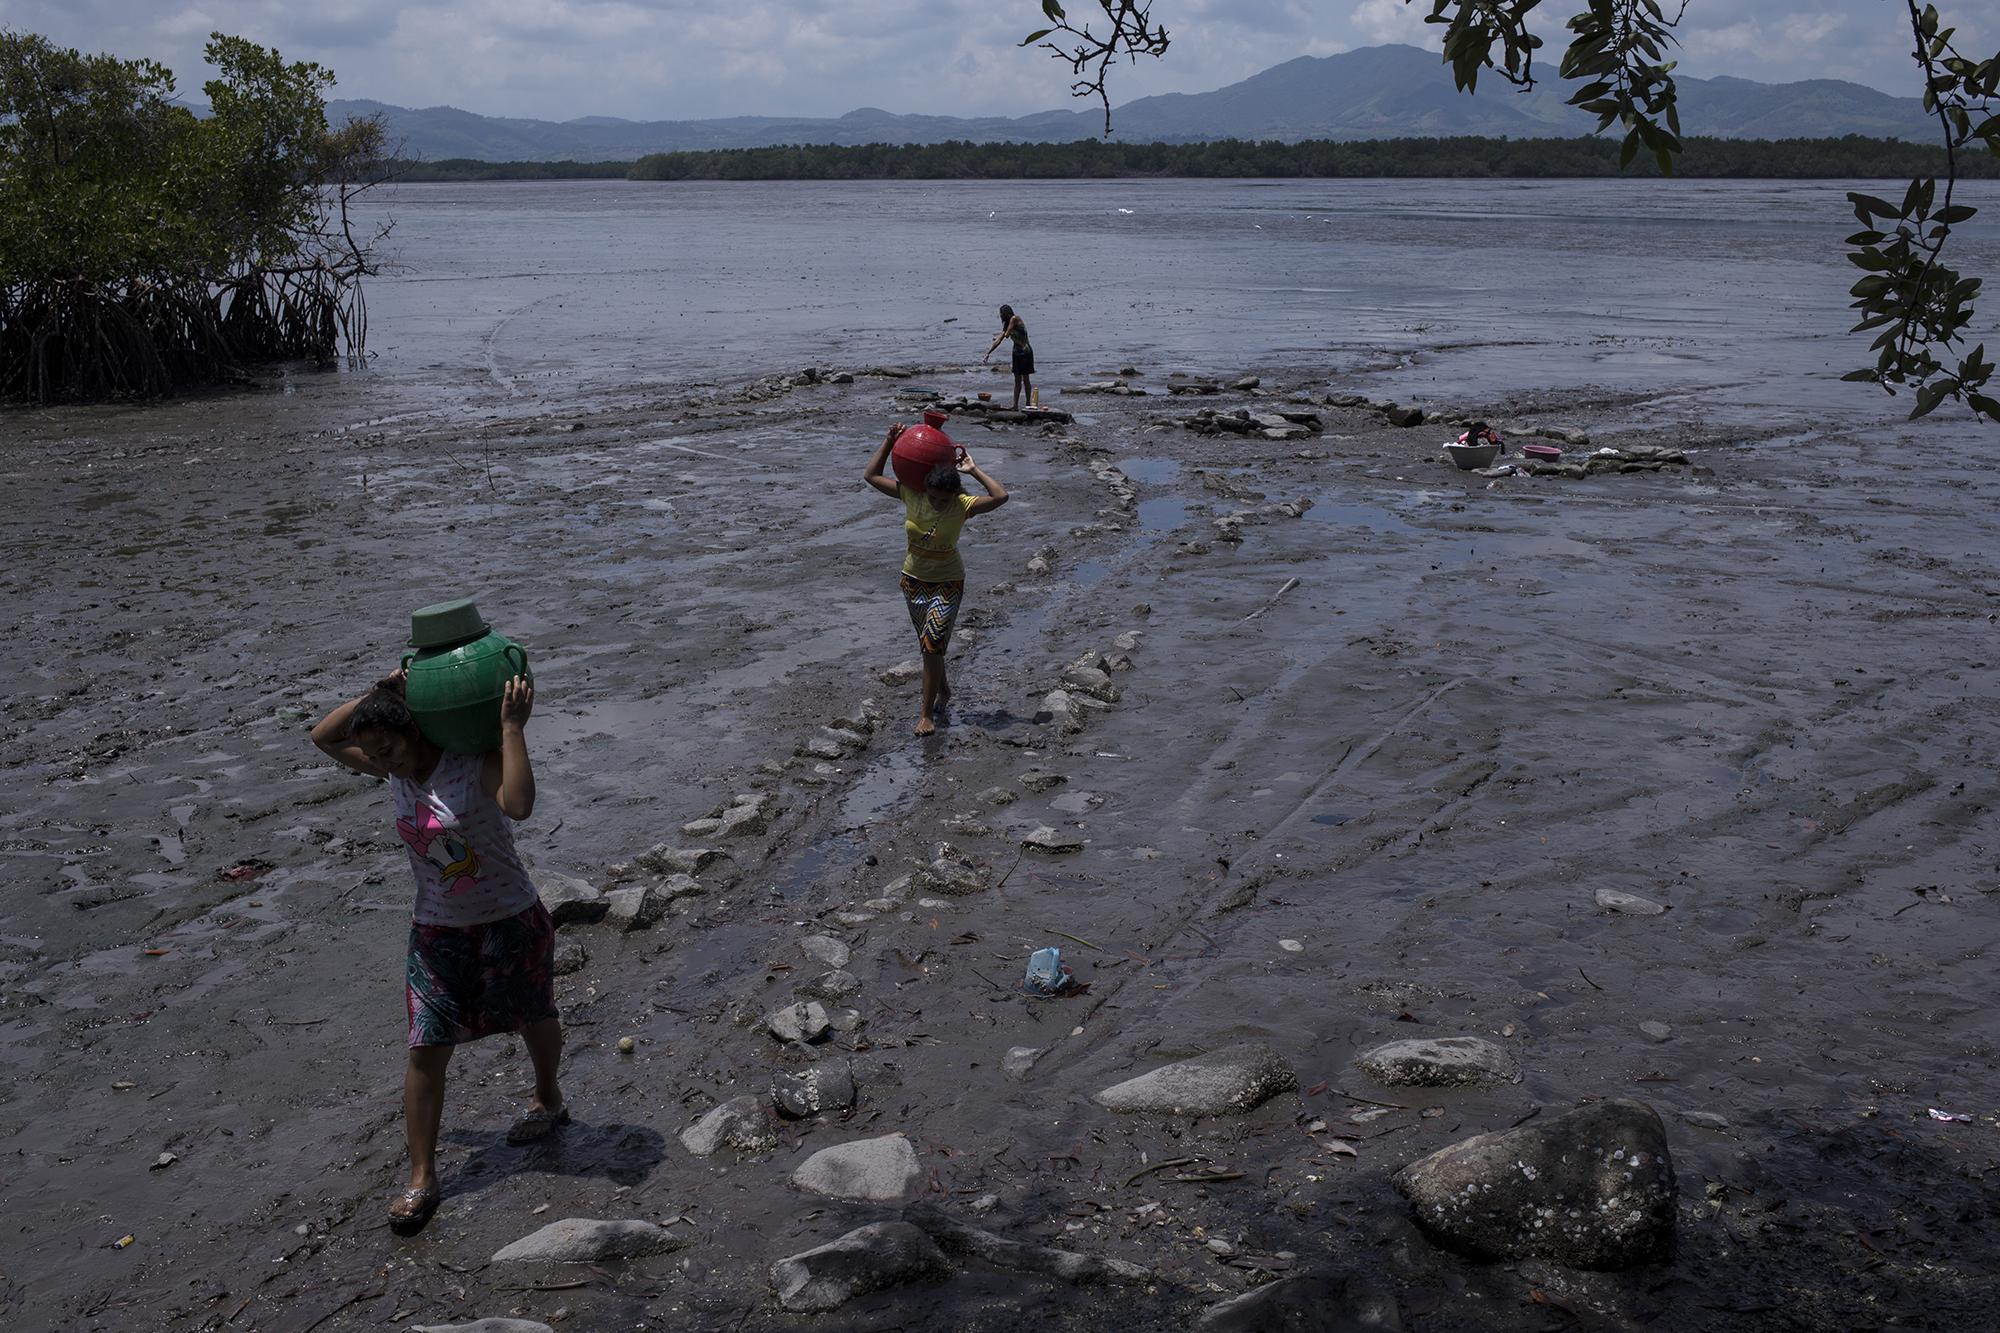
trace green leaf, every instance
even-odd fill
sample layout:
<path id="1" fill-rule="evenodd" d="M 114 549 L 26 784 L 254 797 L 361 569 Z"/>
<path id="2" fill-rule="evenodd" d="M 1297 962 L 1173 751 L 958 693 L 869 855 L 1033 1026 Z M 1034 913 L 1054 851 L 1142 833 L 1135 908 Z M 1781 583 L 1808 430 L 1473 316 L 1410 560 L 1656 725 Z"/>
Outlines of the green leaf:
<path id="1" fill-rule="evenodd" d="M 1018 44 L 1022 47 L 1030 46 L 1048 37 L 1054 28 L 1045 28 L 1029 34 Z"/>

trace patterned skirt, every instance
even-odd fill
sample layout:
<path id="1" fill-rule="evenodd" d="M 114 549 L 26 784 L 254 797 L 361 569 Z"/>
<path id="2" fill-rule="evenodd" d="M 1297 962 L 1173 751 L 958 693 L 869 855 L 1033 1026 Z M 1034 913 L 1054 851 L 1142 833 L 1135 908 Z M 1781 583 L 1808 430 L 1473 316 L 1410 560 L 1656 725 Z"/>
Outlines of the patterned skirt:
<path id="1" fill-rule="evenodd" d="M 554 924 L 540 901 L 516 916 L 464 928 L 412 922 L 406 964 L 408 1046 L 452 1046 L 497 1033 L 512 1032 L 557 1014 L 553 992 Z"/>
<path id="2" fill-rule="evenodd" d="M 913 626 L 919 634 L 920 650 L 928 655 L 945 653 L 963 598 L 964 580 L 932 583 L 901 575 L 900 584 Z"/>

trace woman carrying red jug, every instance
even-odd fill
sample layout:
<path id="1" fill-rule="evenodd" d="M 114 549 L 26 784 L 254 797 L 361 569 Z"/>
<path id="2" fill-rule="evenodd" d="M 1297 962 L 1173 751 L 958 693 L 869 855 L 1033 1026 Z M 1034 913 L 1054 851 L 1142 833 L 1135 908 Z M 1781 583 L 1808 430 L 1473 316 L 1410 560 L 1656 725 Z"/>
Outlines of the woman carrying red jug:
<path id="1" fill-rule="evenodd" d="M 914 629 L 918 632 L 922 667 L 922 694 L 916 735 L 933 734 L 936 713 L 948 705 L 952 693 L 944 656 L 963 599 L 965 571 L 957 546 L 966 520 L 1002 506 L 1009 496 L 1005 487 L 985 472 L 940 429 L 946 419 L 939 413 L 926 413 L 926 425 L 906 429 L 901 423 L 891 426 L 867 465 L 863 481 L 881 493 L 905 504 L 906 557 L 902 565 L 900 584 Z M 964 492 L 960 475 L 970 475 L 987 493 L 981 497 Z M 895 476 L 884 475 L 893 456 Z"/>

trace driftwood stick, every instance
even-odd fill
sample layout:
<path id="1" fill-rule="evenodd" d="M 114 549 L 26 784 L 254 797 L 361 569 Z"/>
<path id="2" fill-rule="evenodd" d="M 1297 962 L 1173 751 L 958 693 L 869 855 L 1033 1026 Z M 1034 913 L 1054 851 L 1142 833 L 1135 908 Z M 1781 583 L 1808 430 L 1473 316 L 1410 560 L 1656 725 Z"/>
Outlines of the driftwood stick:
<path id="1" fill-rule="evenodd" d="M 1262 606 L 1243 618 L 1244 623 L 1259 618 L 1275 606 L 1278 601 L 1291 590 L 1300 584 L 1300 578 L 1294 577 L 1287 580 L 1283 586 Z"/>

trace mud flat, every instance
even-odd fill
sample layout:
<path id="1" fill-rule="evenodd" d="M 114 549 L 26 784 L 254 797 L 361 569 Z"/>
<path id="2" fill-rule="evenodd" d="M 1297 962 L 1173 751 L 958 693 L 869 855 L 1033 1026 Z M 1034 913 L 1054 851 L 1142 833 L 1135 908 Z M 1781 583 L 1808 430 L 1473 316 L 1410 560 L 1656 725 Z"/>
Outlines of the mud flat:
<path id="1" fill-rule="evenodd" d="M 1018 498 L 973 528 L 952 724 L 918 742 L 893 511 L 857 481 L 884 420 L 915 415 L 910 379 L 860 374 L 492 424 L 360 426 L 331 409 L 270 401 L 10 419 L 1 593 L 14 633 L 1 774 L 0 1113 L 9 1127 L 0 1316 L 12 1328 L 354 1330 L 516 1317 L 563 1328 L 1186 1328 L 1235 1297 L 1294 1302 L 1339 1327 L 1424 1329 L 1977 1327 L 2000 1304 L 1992 1018 L 1998 485 L 1939 441 L 1679 435 L 1686 463 L 1568 475 L 1477 477 L 1442 464 L 1436 423 L 1407 427 L 1299 372 L 1251 365 L 1174 396 L 1163 367 L 1127 379 L 1146 394 L 1048 395 L 1074 422 L 964 424 L 960 436 Z M 310 719 L 383 669 L 411 606 L 466 592 L 537 655 L 539 808 L 520 839 L 548 881 L 641 891 L 604 922 L 563 928 L 576 967 L 559 981 L 578 1123 L 541 1148 L 503 1143 L 529 1074 L 511 1039 L 471 1046 L 455 1061 L 439 1217 L 410 1241 L 381 1225 L 397 1167 L 406 875 L 380 790 L 326 766 L 305 741 Z M 1672 1159 L 1660 1207 L 1672 1254 L 1598 1272 L 1532 1253 L 1465 1259 L 1424 1228 L 1391 1178 L 1440 1147 L 1629 1098 L 1652 1108 Z M 1458 407 L 1551 430 L 1586 427 L 1616 404 L 1549 395 Z M 624 1256 L 572 1264 L 495 1256 L 564 1218 L 654 1225 L 551 1233 Z M 1047 1000 L 1019 988 L 1029 954 L 1053 944 L 1087 990 Z M 1377 1047 L 1422 1038 L 1463 1064 L 1409 1081 Z M 1268 1308 L 1217 1311 L 1208 1327 L 1262 1327 Z M 1570 454 L 1662 443 L 1606 432 Z M 930 369 L 948 392 L 1000 382 Z"/>

